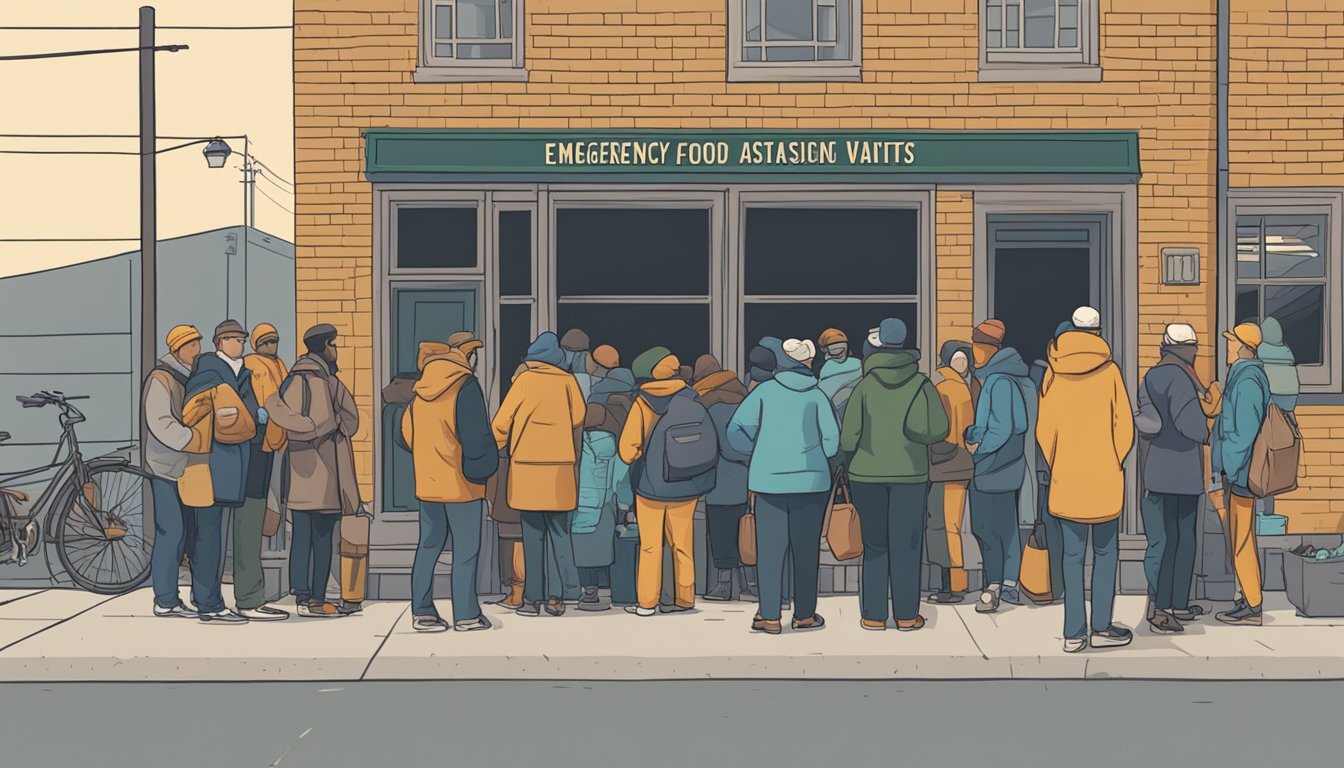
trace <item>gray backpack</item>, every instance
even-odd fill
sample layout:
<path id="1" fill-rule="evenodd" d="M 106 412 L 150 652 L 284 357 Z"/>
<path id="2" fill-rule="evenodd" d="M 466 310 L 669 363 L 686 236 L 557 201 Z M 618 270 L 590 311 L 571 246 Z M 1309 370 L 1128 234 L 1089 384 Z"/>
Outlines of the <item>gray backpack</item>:
<path id="1" fill-rule="evenodd" d="M 716 430 L 708 412 L 699 401 L 694 391 L 688 388 L 665 400 L 653 400 L 640 395 L 659 416 L 647 443 L 636 483 L 640 495 L 653 500 L 676 501 L 698 498 L 714 488 L 719 450 Z"/>

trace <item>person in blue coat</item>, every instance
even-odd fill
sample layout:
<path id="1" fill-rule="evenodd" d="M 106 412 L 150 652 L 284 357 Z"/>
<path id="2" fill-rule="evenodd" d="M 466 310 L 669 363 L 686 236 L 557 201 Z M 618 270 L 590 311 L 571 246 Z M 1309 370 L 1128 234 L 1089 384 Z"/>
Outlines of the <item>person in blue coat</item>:
<path id="1" fill-rule="evenodd" d="M 193 579 L 193 595 L 200 620 L 204 622 L 245 623 L 247 618 L 227 610 L 222 595 L 222 535 L 224 514 L 242 506 L 245 500 L 251 450 L 250 443 L 225 444 L 215 440 L 210 444 L 209 465 L 214 501 L 212 508 L 197 517 L 195 556 L 199 559 L 202 574 L 219 574 L 198 584 Z M 226 320 L 216 327 L 213 337 L 216 353 L 200 355 L 186 384 L 185 398 L 189 401 L 197 395 L 220 386 L 231 387 L 248 411 L 254 423 L 264 424 L 266 419 L 258 404 L 252 387 L 251 372 L 244 364 L 243 353 L 247 332 L 236 320 Z"/>
<path id="2" fill-rule="evenodd" d="M 611 607 L 600 602 L 599 587 L 603 581 L 610 583 L 610 569 L 615 560 L 615 544 L 618 521 L 624 520 L 634 503 L 627 465 L 618 456 L 617 439 L 621 428 L 604 406 L 590 403 L 587 408 L 578 469 L 578 503 L 571 525 L 572 543 L 582 591 L 578 608 L 584 611 L 603 611 Z"/>
<path id="3" fill-rule="evenodd" d="M 820 541 L 827 499 L 831 486 L 829 460 L 839 449 L 839 427 L 830 403 L 807 366 L 815 352 L 811 341 L 790 340 L 779 345 L 776 361 L 779 368 L 770 380 L 759 383 L 740 404 L 729 423 L 726 436 L 733 450 L 752 456 L 748 467 L 748 488 L 755 496 L 759 594 L 759 606 L 751 630 L 780 635 L 784 564 L 787 551 L 792 550 L 794 590 L 793 630 L 812 630 L 824 626 L 824 619 L 816 612 Z M 773 350 L 775 339 L 766 338 L 760 346 Z"/>

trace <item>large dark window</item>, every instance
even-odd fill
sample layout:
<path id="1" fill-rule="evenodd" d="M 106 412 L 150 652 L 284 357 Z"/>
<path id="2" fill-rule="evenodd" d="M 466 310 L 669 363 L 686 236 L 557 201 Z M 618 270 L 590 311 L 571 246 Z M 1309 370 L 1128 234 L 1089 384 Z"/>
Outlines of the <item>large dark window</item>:
<path id="1" fill-rule="evenodd" d="M 919 233 L 917 209 L 872 208 L 846 209 L 824 208 L 780 208 L 748 207 L 745 213 L 745 293 L 757 295 L 907 295 L 917 293 Z"/>
<path id="2" fill-rule="evenodd" d="M 909 331 L 908 346 L 917 346 L 918 332 L 918 306 L 911 303 L 845 303 L 758 303 L 746 305 L 744 313 L 744 340 L 747 350 L 763 337 L 810 339 L 816 344 L 821 331 L 827 328 L 839 328 L 848 337 L 852 354 L 861 355 L 864 340 L 870 331 L 884 318 L 895 317 L 905 322 Z"/>
<path id="3" fill-rule="evenodd" d="M 1326 362 L 1327 316 L 1327 267 L 1326 238 L 1328 217 L 1320 215 L 1237 216 L 1237 282 L 1234 322 L 1260 322 L 1269 317 L 1277 319 L 1283 328 L 1284 342 L 1292 351 L 1299 365 L 1318 366 Z"/>
<path id="4" fill-rule="evenodd" d="M 592 346 L 608 343 L 619 352 L 622 366 L 627 367 L 642 352 L 654 346 L 666 346 L 685 364 L 692 364 L 699 355 L 709 352 L 710 328 L 710 308 L 708 304 L 678 304 L 658 303 L 638 304 L 559 304 L 558 333 L 574 328 L 582 329 L 589 334 Z"/>
<path id="5" fill-rule="evenodd" d="M 527 304 L 500 304 L 499 309 L 500 316 L 499 337 L 499 353 L 497 367 L 499 377 L 501 398 L 510 387 L 514 372 L 521 363 L 532 340 L 532 304 Z"/>
<path id="6" fill-rule="evenodd" d="M 499 284 L 501 296 L 532 296 L 532 212 L 528 210 L 505 210 L 498 213 L 498 228 Z"/>
<path id="7" fill-rule="evenodd" d="M 477 210 L 471 207 L 419 207 L 399 206 L 396 210 L 396 266 L 401 269 L 472 268 L 477 267 Z"/>
<path id="8" fill-rule="evenodd" d="M 559 296 L 629 295 L 662 296 L 707 295 L 709 291 L 710 213 L 708 209 L 576 208 L 557 211 L 556 235 L 557 288 Z"/>

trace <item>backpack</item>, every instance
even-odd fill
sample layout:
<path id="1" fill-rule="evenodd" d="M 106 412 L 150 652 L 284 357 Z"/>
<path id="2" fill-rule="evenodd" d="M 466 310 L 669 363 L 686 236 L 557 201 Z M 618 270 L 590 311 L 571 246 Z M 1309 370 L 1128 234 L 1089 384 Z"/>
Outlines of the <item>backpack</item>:
<path id="1" fill-rule="evenodd" d="M 1295 421 L 1281 410 L 1277 404 L 1270 402 L 1264 419 L 1252 447 L 1249 469 L 1248 488 L 1255 497 L 1264 498 L 1296 490 L 1301 450 L 1301 434 Z"/>
<path id="2" fill-rule="evenodd" d="M 699 497 L 713 488 L 719 452 L 717 433 L 709 414 L 692 389 L 685 389 L 671 397 L 655 425 L 647 442 L 637 485 L 641 495 L 657 500 L 686 500 Z M 657 408 L 646 398 L 644 402 L 657 412 Z"/>

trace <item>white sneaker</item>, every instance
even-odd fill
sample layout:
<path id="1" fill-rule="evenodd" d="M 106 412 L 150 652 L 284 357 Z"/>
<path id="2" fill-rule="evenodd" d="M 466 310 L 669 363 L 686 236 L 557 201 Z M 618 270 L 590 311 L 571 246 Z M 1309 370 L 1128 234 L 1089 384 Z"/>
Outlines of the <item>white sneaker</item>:
<path id="1" fill-rule="evenodd" d="M 216 612 L 202 612 L 198 613 L 198 618 L 201 622 L 206 623 L 237 624 L 244 624 L 248 623 L 248 619 L 232 611 L 225 610 Z"/>
<path id="2" fill-rule="evenodd" d="M 631 606 L 627 606 L 624 610 L 628 613 L 642 617 L 650 617 L 656 615 L 656 609 L 650 609 L 635 605 Z"/>
<path id="3" fill-rule="evenodd" d="M 251 609 L 235 609 L 235 613 L 251 621 L 282 621 L 289 618 L 290 614 L 286 611 L 266 605 Z"/>
<path id="4" fill-rule="evenodd" d="M 1066 638 L 1063 643 L 1063 650 L 1067 653 L 1078 653 L 1085 649 L 1088 645 L 1088 640 L 1085 638 Z"/>
<path id="5" fill-rule="evenodd" d="M 153 608 L 153 612 L 156 617 L 165 617 L 194 619 L 198 618 L 198 613 L 191 609 L 180 603 L 172 608 L 163 608 L 156 603 Z"/>

